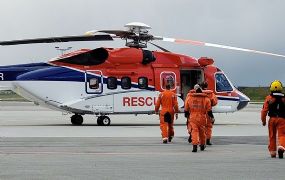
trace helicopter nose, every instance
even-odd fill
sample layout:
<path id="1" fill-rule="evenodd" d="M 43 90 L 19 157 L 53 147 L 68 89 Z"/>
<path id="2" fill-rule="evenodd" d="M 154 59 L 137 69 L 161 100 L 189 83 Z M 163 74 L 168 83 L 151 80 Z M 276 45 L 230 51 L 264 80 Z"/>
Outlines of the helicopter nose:
<path id="1" fill-rule="evenodd" d="M 250 101 L 250 98 L 248 97 L 244 94 L 239 91 L 238 90 L 239 102 L 239 103 L 237 107 L 237 110 L 240 110 L 246 107 Z"/>

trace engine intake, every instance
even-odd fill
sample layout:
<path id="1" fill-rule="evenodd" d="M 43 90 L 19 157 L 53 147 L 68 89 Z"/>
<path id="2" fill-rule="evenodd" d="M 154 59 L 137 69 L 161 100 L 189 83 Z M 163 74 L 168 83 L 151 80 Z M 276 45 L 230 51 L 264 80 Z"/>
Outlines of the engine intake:
<path id="1" fill-rule="evenodd" d="M 140 48 L 122 48 L 118 49 L 108 49 L 110 55 L 108 59 L 108 60 L 110 63 L 121 64 L 132 64 L 137 63 L 148 64 L 156 60 L 155 56 L 154 56 L 152 51 L 139 49 Z"/>
<path id="2" fill-rule="evenodd" d="M 108 51 L 104 48 L 99 48 L 79 54 L 73 56 L 58 60 L 58 62 L 62 62 L 67 63 L 79 65 L 98 65 L 103 63 L 108 59 L 109 55 Z"/>

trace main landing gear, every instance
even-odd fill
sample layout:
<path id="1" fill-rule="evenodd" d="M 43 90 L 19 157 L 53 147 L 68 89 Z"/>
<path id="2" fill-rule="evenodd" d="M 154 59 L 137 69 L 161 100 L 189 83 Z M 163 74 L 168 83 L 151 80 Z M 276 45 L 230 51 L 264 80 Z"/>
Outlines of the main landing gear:
<path id="1" fill-rule="evenodd" d="M 72 125 L 82 125 L 83 121 L 83 119 L 82 115 L 76 114 L 72 116 L 71 117 L 71 121 Z"/>
<path id="2" fill-rule="evenodd" d="M 104 115 L 105 116 L 99 116 L 97 119 L 97 125 L 100 126 L 109 126 L 111 122 L 110 118 L 109 117 Z"/>
<path id="3" fill-rule="evenodd" d="M 97 119 L 97 125 L 100 126 L 109 126 L 111 122 L 110 118 L 108 116 L 104 115 L 100 116 Z M 73 114 L 75 115 L 71 116 L 71 121 L 72 125 L 82 125 L 83 121 L 83 119 L 82 115 L 77 114 Z"/>

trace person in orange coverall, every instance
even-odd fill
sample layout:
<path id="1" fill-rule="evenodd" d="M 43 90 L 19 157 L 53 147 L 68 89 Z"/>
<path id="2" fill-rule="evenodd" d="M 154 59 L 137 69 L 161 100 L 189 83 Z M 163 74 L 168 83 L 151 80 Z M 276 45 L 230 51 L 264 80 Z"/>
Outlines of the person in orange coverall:
<path id="1" fill-rule="evenodd" d="M 211 111 L 208 116 L 208 113 L 207 116 L 206 133 L 206 145 L 212 145 L 211 141 L 212 135 L 212 133 L 213 125 L 215 121 L 212 111 L 212 107 L 211 109 Z M 207 90 L 208 87 L 208 83 L 205 81 L 201 83 L 201 88 L 203 89 L 203 93 L 207 94 L 207 95 L 210 99 L 211 103 L 211 107 L 215 106 L 218 102 L 217 98 L 216 96 L 212 90 Z"/>
<path id="2" fill-rule="evenodd" d="M 197 148 L 200 143 L 200 148 L 203 152 L 206 146 L 206 140 L 205 129 L 207 121 L 207 114 L 211 109 L 211 104 L 210 100 L 205 93 L 203 93 L 201 88 L 199 85 L 195 85 L 194 89 L 196 89 L 195 93 L 190 92 L 190 96 L 187 100 L 186 107 L 185 108 L 189 110 L 190 117 L 188 123 L 189 124 L 190 123 L 191 132 L 193 148 L 192 152 L 197 152 Z"/>
<path id="3" fill-rule="evenodd" d="M 189 143 L 192 143 L 191 130 L 191 126 L 189 122 L 190 119 L 189 106 L 188 104 L 189 100 L 191 94 L 196 92 L 197 88 L 201 87 L 198 84 L 194 86 L 194 89 L 189 90 L 189 91 L 185 99 L 184 104 L 184 113 L 185 117 L 187 120 L 186 119 L 186 124 L 187 130 L 189 135 L 188 140 Z"/>
<path id="4" fill-rule="evenodd" d="M 283 154 L 285 150 L 285 97 L 283 92 L 282 94 L 282 88 L 283 90 L 282 84 L 280 81 L 276 80 L 271 83 L 270 88 L 271 93 L 266 98 L 264 102 L 261 114 L 262 125 L 266 127 L 266 118 L 267 114 L 270 117 L 268 123 L 269 139 L 269 143 L 268 147 L 271 157 L 274 158 L 276 157 L 276 151 L 278 148 L 278 154 L 279 158 L 283 158 Z M 276 140 L 276 134 L 278 134 L 278 147 L 277 149 Z"/>
<path id="5" fill-rule="evenodd" d="M 159 113 L 160 121 L 160 126 L 163 143 L 166 143 L 171 142 L 174 136 L 174 130 L 173 126 L 174 122 L 174 115 L 176 112 L 176 120 L 178 117 L 178 104 L 176 95 L 174 92 L 170 91 L 170 84 L 166 85 L 166 90 L 160 93 L 156 102 L 155 109 L 155 111 L 157 114 L 161 105 L 160 115 Z"/>

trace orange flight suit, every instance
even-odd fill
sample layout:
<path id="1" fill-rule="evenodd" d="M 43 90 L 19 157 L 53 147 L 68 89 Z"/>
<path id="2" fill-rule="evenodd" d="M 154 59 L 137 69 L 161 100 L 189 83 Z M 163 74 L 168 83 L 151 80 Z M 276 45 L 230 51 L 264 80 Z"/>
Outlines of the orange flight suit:
<path id="1" fill-rule="evenodd" d="M 174 122 L 173 123 L 174 118 L 174 114 L 178 112 L 178 104 L 176 94 L 169 90 L 165 90 L 165 91 L 160 93 L 156 102 L 155 108 L 155 112 L 158 112 L 161 105 L 160 118 L 160 124 L 161 134 L 163 139 L 168 139 L 168 137 L 173 137 L 174 135 L 174 130 L 173 126 Z M 168 111 L 171 115 L 171 123 L 169 123 L 165 122 L 164 117 L 165 113 L 167 113 Z"/>
<path id="2" fill-rule="evenodd" d="M 212 131 L 213 125 L 212 119 L 207 113 L 207 117 L 206 132 L 206 139 L 211 139 L 212 135 Z M 212 107 L 216 105 L 218 102 L 217 98 L 213 91 L 211 90 L 203 90 L 203 93 L 207 94 L 207 95 L 209 98 L 211 102 L 211 109 L 212 111 Z"/>
<path id="3" fill-rule="evenodd" d="M 268 123 L 269 139 L 269 143 L 268 148 L 270 153 L 272 157 L 275 157 L 277 148 L 276 145 L 276 133 L 278 133 L 278 149 L 280 148 L 283 150 L 285 150 L 285 101 L 284 93 L 282 98 L 281 99 L 281 100 L 283 104 L 283 108 L 281 104 L 281 109 L 278 110 L 280 111 L 276 113 L 276 111 L 273 106 L 277 99 L 274 95 L 276 93 L 272 93 L 272 95 L 268 95 L 265 100 L 261 113 L 261 119 L 264 126 L 266 125 L 266 118 L 267 114 L 270 117 Z M 281 93 L 277 93 L 281 95 L 283 94 Z"/>
<path id="4" fill-rule="evenodd" d="M 188 123 L 188 128 L 190 125 L 191 130 L 192 142 L 193 145 L 204 145 L 206 144 L 206 140 L 205 129 L 207 121 L 207 112 L 211 110 L 211 104 L 210 100 L 205 93 L 190 93 L 186 103 L 186 107 L 184 107 L 190 111 L 190 117 Z"/>
<path id="5" fill-rule="evenodd" d="M 189 104 L 188 106 L 189 99 L 191 95 L 191 94 L 196 92 L 193 88 L 191 91 L 190 89 L 185 99 L 184 106 L 184 110 L 185 112 L 189 112 Z M 187 130 L 189 134 L 190 136 L 191 134 L 191 127 L 190 123 L 188 123 L 190 119 L 190 115 L 187 119 L 186 126 L 187 126 Z"/>

